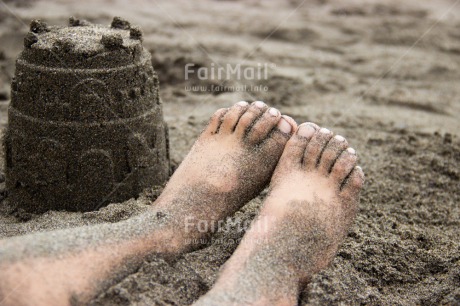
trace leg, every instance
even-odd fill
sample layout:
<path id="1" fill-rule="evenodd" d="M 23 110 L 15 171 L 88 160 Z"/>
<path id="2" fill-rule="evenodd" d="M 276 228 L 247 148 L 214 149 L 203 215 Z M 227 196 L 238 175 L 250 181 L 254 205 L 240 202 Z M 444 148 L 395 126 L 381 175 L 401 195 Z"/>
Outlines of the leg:
<path id="1" fill-rule="evenodd" d="M 282 117 L 278 110 L 267 107 L 262 101 L 251 104 L 241 102 L 228 109 L 223 109 L 216 112 L 188 155 L 173 176 L 162 194 L 152 206 L 151 210 L 141 215 L 117 224 L 106 224 L 37 234 L 0 241 L 0 304 L 5 305 L 61 305 L 85 303 L 102 290 L 137 267 L 149 254 L 173 256 L 193 248 L 192 239 L 206 237 L 213 228 L 203 231 L 197 224 L 198 220 L 213 224 L 231 214 L 259 193 L 266 186 L 290 136 L 296 127 L 289 123 L 290 119 Z"/>
<path id="2" fill-rule="evenodd" d="M 354 218 L 364 177 L 361 168 L 356 166 L 356 156 L 343 137 L 335 136 L 329 131 L 312 124 L 303 124 L 289 141 L 272 178 L 270 190 L 259 215 L 243 238 L 241 243 L 233 255 L 224 266 L 214 288 L 199 300 L 195 305 L 296 305 L 300 288 L 316 273 L 327 266 L 333 257 Z"/>

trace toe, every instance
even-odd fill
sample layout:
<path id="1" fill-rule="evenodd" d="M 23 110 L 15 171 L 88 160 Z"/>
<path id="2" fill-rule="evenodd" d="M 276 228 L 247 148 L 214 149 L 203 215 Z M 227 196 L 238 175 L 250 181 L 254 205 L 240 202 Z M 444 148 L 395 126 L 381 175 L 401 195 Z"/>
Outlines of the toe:
<path id="1" fill-rule="evenodd" d="M 304 140 L 309 141 L 320 128 L 315 124 L 313 123 L 308 122 L 302 124 L 298 127 L 296 135 L 294 137 L 300 138 Z"/>
<path id="2" fill-rule="evenodd" d="M 304 155 L 304 165 L 308 171 L 316 168 L 318 164 L 321 155 L 329 141 L 333 136 L 332 132 L 325 128 L 321 128 L 315 133 L 309 142 L 306 148 Z"/>
<path id="3" fill-rule="evenodd" d="M 350 175 L 343 186 L 341 191 L 344 196 L 348 198 L 353 200 L 357 200 L 364 184 L 365 178 L 365 176 L 361 167 L 357 166 L 355 166 Z"/>
<path id="4" fill-rule="evenodd" d="M 260 147 L 263 151 L 265 155 L 281 157 L 279 156 L 286 154 L 284 152 L 286 144 L 291 137 L 291 132 L 297 127 L 293 127 L 282 115 L 281 118 L 275 128 L 271 130 L 267 137 Z"/>
<path id="5" fill-rule="evenodd" d="M 234 131 L 237 124 L 241 117 L 246 111 L 248 109 L 249 105 L 248 103 L 244 101 L 240 101 L 234 105 L 228 110 L 222 120 L 222 123 L 219 129 L 219 133 L 231 133 Z"/>
<path id="6" fill-rule="evenodd" d="M 289 134 L 293 134 L 297 131 L 298 125 L 297 127 L 297 122 L 291 117 L 286 115 L 282 115 L 283 118 L 290 124 L 292 128 L 290 132 L 289 133 Z"/>
<path id="7" fill-rule="evenodd" d="M 262 142 L 269 134 L 277 124 L 280 120 L 281 116 L 280 112 L 274 108 L 269 108 L 255 123 L 247 132 L 247 141 L 253 144 L 257 144 Z"/>
<path id="8" fill-rule="evenodd" d="M 221 108 L 216 111 L 211 117 L 203 133 L 212 134 L 216 134 L 219 129 L 222 122 L 223 117 L 228 110 L 227 108 Z"/>
<path id="9" fill-rule="evenodd" d="M 330 173 L 333 165 L 338 157 L 341 153 L 343 151 L 348 148 L 348 143 L 345 138 L 339 135 L 335 135 L 329 142 L 326 147 L 321 156 L 319 167 L 319 169 L 322 173 L 326 175 Z"/>
<path id="10" fill-rule="evenodd" d="M 283 115 L 281 116 L 282 120 L 279 120 L 276 130 L 284 134 L 288 137 L 291 137 L 292 133 L 297 129 L 297 126 L 294 120 L 294 127 L 291 122 L 291 121 L 288 116 Z"/>
<path id="11" fill-rule="evenodd" d="M 235 131 L 235 132 L 238 136 L 243 137 L 251 126 L 255 123 L 255 122 L 267 109 L 268 108 L 266 104 L 260 101 L 256 101 L 250 105 L 241 117 L 236 126 Z"/>
<path id="12" fill-rule="evenodd" d="M 298 128 L 296 132 L 289 140 L 283 153 L 282 160 L 289 160 L 291 164 L 302 164 L 304 155 L 305 149 L 309 141 L 317 131 L 317 125 L 310 123 L 302 123 Z"/>
<path id="13" fill-rule="evenodd" d="M 357 160 L 356 151 L 352 148 L 348 148 L 340 154 L 332 168 L 330 176 L 337 182 L 338 186 L 342 186 L 345 180 L 349 175 L 356 165 Z"/>

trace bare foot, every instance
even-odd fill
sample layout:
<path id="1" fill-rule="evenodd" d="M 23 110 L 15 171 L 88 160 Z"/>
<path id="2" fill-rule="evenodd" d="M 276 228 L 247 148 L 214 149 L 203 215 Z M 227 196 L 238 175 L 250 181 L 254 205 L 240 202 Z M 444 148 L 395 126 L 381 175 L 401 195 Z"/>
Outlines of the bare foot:
<path id="1" fill-rule="evenodd" d="M 270 190 L 259 215 L 245 235 L 240 245 L 224 267 L 218 280 L 212 290 L 198 301 L 196 305 L 296 305 L 300 288 L 313 276 L 330 263 L 354 218 L 359 200 L 359 194 L 364 182 L 364 175 L 360 167 L 356 166 L 357 157 L 355 152 L 343 137 L 334 135 L 326 129 L 321 129 L 310 122 L 299 126 L 297 133 L 289 140 L 271 181 Z"/>
<path id="2" fill-rule="evenodd" d="M 256 102 L 251 105 L 241 102 L 230 108 L 217 111 L 189 154 L 177 170 L 161 195 L 147 212 L 121 222 L 42 233 L 9 239 L 0 244 L 0 305 L 29 305 L 31 300 L 36 305 L 57 305 L 86 304 L 99 292 L 138 268 L 141 262 L 150 254 L 175 256 L 195 246 L 193 239 L 201 238 L 212 232 L 218 221 L 233 213 L 263 190 L 269 181 L 287 142 L 297 127 L 291 118 L 282 116 L 278 110 L 267 107 L 263 102 Z"/>
<path id="3" fill-rule="evenodd" d="M 296 124 L 290 117 L 282 116 L 277 109 L 267 107 L 265 103 L 258 101 L 250 105 L 246 102 L 240 102 L 228 109 L 220 109 L 214 114 L 209 123 L 189 153 L 174 174 L 156 203 L 156 208 L 166 215 L 170 215 L 176 225 L 175 239 L 182 238 L 200 238 L 209 233 L 217 226 L 216 222 L 235 212 L 250 200 L 259 194 L 268 184 L 285 146 L 291 135 L 297 128 Z"/>

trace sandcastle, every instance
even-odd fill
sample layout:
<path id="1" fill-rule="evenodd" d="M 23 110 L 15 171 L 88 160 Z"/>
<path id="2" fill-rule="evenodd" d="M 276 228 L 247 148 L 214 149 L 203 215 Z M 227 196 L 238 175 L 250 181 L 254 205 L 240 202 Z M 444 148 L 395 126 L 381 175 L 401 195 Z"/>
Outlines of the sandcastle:
<path id="1" fill-rule="evenodd" d="M 113 202 L 120 202 L 136 196 L 146 187 L 163 184 L 169 175 L 168 139 L 159 96 L 159 80 L 151 64 L 151 55 L 142 47 L 142 31 L 123 19 L 115 17 L 110 27 L 95 25 L 71 17 L 68 27 L 51 27 L 40 21 L 32 21 L 29 32 L 24 39 L 24 49 L 17 60 L 15 76 L 12 84 L 8 126 L 4 141 L 6 152 L 6 187 L 8 191 L 8 201 L 13 205 L 24 210 L 37 213 L 49 210 L 91 211 Z"/>

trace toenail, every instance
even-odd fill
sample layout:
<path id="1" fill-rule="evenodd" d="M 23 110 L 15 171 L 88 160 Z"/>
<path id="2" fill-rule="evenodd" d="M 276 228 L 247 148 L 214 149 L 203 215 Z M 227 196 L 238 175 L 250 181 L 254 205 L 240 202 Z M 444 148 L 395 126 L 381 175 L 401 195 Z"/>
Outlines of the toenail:
<path id="1" fill-rule="evenodd" d="M 235 104 L 238 104 L 236 105 L 243 106 L 247 106 L 248 104 L 249 103 L 245 101 L 241 101 Z"/>
<path id="2" fill-rule="evenodd" d="M 278 129 L 282 132 L 287 134 L 291 132 L 292 128 L 291 124 L 289 124 L 286 120 L 282 118 L 279 122 L 278 125 Z"/>
<path id="3" fill-rule="evenodd" d="M 356 154 L 356 151 L 352 148 L 348 148 L 347 151 L 348 152 L 351 154 Z"/>
<path id="4" fill-rule="evenodd" d="M 276 117 L 280 114 L 278 110 L 274 108 L 270 108 L 269 110 L 269 114 L 275 117 Z"/>
<path id="5" fill-rule="evenodd" d="M 331 133 L 331 131 L 325 128 L 321 128 L 320 131 L 322 133 L 327 134 Z"/>
<path id="6" fill-rule="evenodd" d="M 307 138 L 311 138 L 314 134 L 316 131 L 313 126 L 306 124 L 304 124 L 300 126 L 297 133 L 299 134 L 297 135 Z"/>
<path id="7" fill-rule="evenodd" d="M 356 166 L 357 171 L 358 170 L 361 170 L 362 172 L 362 168 L 360 166 Z"/>
<path id="8" fill-rule="evenodd" d="M 340 135 L 336 135 L 334 138 L 338 141 L 340 142 L 344 142 L 345 140 L 345 138 L 344 137 Z"/>
<path id="9" fill-rule="evenodd" d="M 261 101 L 256 101 L 255 100 L 254 105 L 259 108 L 263 108 L 267 105 L 263 102 Z"/>

